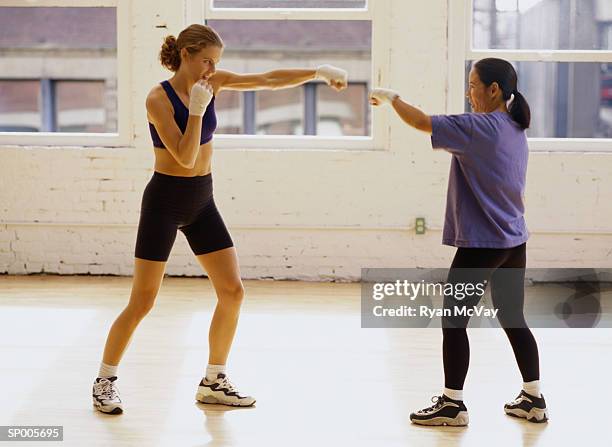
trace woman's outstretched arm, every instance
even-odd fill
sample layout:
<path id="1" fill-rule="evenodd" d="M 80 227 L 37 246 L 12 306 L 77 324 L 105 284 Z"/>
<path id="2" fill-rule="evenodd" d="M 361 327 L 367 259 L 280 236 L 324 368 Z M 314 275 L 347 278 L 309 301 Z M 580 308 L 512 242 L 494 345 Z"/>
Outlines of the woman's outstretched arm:
<path id="1" fill-rule="evenodd" d="M 337 91 L 342 90 L 347 87 L 348 77 L 345 70 L 329 65 L 323 65 L 315 69 L 283 69 L 273 70 L 262 73 L 240 74 L 223 70 L 219 70 L 210 78 L 209 82 L 215 86 L 217 91 L 222 90 L 273 90 L 289 88 L 301 85 L 312 80 L 322 80 Z"/>
<path id="2" fill-rule="evenodd" d="M 432 122 L 431 117 L 415 107 L 402 100 L 398 92 L 388 89 L 378 88 L 371 91 L 370 96 L 370 103 L 375 106 L 378 106 L 384 103 L 391 104 L 398 115 L 404 122 L 418 130 L 432 134 Z"/>

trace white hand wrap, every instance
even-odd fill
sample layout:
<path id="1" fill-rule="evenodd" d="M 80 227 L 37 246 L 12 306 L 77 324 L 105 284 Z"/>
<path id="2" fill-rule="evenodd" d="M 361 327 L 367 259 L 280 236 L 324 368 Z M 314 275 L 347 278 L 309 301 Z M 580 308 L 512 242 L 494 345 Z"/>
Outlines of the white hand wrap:
<path id="1" fill-rule="evenodd" d="M 205 111 L 213 96 L 213 92 L 212 87 L 208 84 L 202 81 L 197 81 L 193 86 L 190 93 L 189 114 L 192 115 L 203 116 Z"/>
<path id="2" fill-rule="evenodd" d="M 317 68 L 316 73 L 316 79 L 325 81 L 330 86 L 332 82 L 341 84 L 346 86 L 348 81 L 348 75 L 347 71 L 340 68 L 329 65 L 322 65 Z"/>
<path id="3" fill-rule="evenodd" d="M 376 99 L 380 103 L 386 103 L 391 104 L 398 96 L 399 98 L 399 93 L 393 90 L 384 88 L 375 88 L 370 93 L 370 98 Z"/>

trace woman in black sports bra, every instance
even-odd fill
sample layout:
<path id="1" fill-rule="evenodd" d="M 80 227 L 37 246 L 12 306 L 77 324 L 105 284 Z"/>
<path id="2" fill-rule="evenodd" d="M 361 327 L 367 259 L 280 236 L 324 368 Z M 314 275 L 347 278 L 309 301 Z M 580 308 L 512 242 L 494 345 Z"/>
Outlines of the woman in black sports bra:
<path id="1" fill-rule="evenodd" d="M 155 171 L 143 194 L 135 253 L 134 279 L 129 303 L 115 321 L 108 335 L 99 374 L 93 385 L 93 404 L 101 412 L 116 414 L 122 413 L 123 407 L 116 384 L 118 364 L 136 327 L 152 308 L 163 278 L 166 264 L 178 230 L 183 232 L 193 252 L 213 284 L 218 300 L 209 331 L 209 360 L 205 375 L 198 386 L 196 400 L 206 403 L 218 403 L 235 406 L 249 406 L 254 404 L 254 398 L 240 394 L 225 375 L 225 366 L 236 328 L 244 293 L 236 252 L 230 235 L 215 205 L 211 171 L 212 137 L 217 124 L 214 105 L 216 95 L 223 90 L 276 89 L 294 87 L 315 79 L 322 80 L 338 91 L 347 87 L 347 73 L 343 70 L 327 65 L 312 69 L 275 70 L 258 74 L 239 74 L 215 69 L 223 53 L 223 42 L 216 32 L 208 26 L 194 24 L 182 31 L 177 38 L 167 36 L 160 52 L 161 63 L 175 75 L 153 88 L 147 97 L 146 108 L 155 154 Z"/>

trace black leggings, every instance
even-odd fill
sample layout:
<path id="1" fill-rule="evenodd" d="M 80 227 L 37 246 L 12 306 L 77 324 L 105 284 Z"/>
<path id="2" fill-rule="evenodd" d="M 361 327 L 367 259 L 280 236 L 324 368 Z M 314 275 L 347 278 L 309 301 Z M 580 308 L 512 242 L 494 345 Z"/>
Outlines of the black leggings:
<path id="1" fill-rule="evenodd" d="M 167 261 L 177 234 L 177 230 L 181 230 L 185 235 L 190 246 L 195 255 L 205 254 L 234 246 L 233 242 L 213 199 L 213 186 L 211 174 L 193 177 L 172 176 L 155 172 L 146 187 L 143 196 L 135 253 L 136 258 L 157 261 Z"/>
<path id="2" fill-rule="evenodd" d="M 491 286 L 491 293 L 494 306 L 499 309 L 499 320 L 510 342 L 524 382 L 539 380 L 539 358 L 537 344 L 524 319 L 523 311 L 524 299 L 524 281 L 526 261 L 526 243 L 513 248 L 506 249 L 458 248 L 449 272 L 448 283 L 472 281 L 476 282 L 489 281 Z M 445 388 L 462 390 L 469 366 L 470 348 L 466 329 L 469 317 L 443 319 L 443 354 L 445 381 Z M 445 308 L 455 305 L 456 301 L 451 298 L 445 301 Z M 468 305 L 475 305 L 482 296 L 478 297 Z"/>

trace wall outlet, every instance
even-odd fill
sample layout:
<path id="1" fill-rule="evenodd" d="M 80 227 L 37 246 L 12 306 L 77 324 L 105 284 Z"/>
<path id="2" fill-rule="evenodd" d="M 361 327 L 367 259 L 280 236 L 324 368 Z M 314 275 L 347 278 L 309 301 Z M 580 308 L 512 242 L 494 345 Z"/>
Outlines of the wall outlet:
<path id="1" fill-rule="evenodd" d="M 415 221 L 415 230 L 417 235 L 421 235 L 425 234 L 426 230 L 425 218 L 423 217 L 417 217 Z"/>

